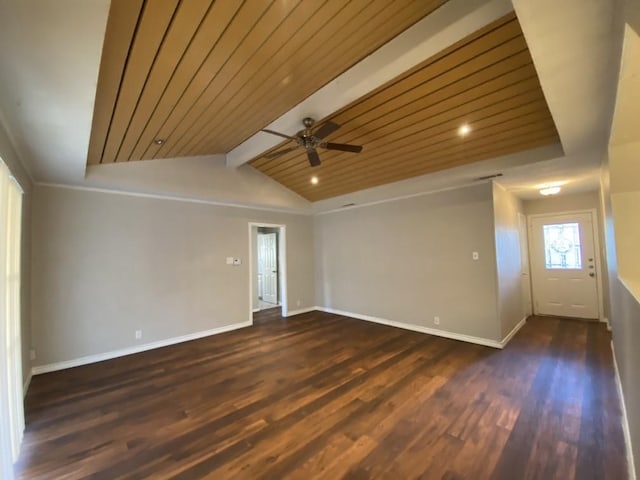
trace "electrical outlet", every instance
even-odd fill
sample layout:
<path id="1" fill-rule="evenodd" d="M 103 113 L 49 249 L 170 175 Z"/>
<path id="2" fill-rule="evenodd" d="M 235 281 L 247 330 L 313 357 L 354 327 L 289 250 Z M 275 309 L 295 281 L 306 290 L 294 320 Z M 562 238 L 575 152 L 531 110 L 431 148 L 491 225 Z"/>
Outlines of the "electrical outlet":
<path id="1" fill-rule="evenodd" d="M 479 253 L 474 251 L 472 254 L 473 261 L 474 260 L 479 260 Z"/>
<path id="2" fill-rule="evenodd" d="M 440 318 L 437 316 L 435 316 L 434 319 L 434 323 L 435 325 L 439 325 L 440 323 Z"/>
<path id="3" fill-rule="evenodd" d="M 35 349 L 31 349 L 30 352 L 30 360 L 32 360 L 32 361 L 36 359 L 36 351 Z"/>
<path id="4" fill-rule="evenodd" d="M 142 330 L 136 330 L 135 333 L 135 339 L 138 340 L 142 339 Z"/>
<path id="5" fill-rule="evenodd" d="M 239 258 L 233 258 L 233 265 L 236 266 L 241 265 L 241 259 Z"/>
<path id="6" fill-rule="evenodd" d="M 301 305 L 301 301 L 299 298 L 297 301 L 297 306 L 300 307 Z"/>

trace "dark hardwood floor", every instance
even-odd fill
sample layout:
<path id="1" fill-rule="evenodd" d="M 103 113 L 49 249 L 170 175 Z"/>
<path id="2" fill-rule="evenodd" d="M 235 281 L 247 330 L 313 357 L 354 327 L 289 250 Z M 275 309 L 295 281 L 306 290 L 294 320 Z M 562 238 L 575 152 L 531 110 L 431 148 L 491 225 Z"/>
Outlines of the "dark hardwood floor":
<path id="1" fill-rule="evenodd" d="M 503 351 L 317 312 L 282 320 L 277 309 L 258 313 L 253 327 L 109 361 L 34 377 L 26 400 L 27 428 L 17 471 L 21 479 L 169 479 L 313 479 L 509 479 L 616 479 L 627 479 L 621 417 L 610 348 L 610 335 L 602 324 L 533 317 Z"/>

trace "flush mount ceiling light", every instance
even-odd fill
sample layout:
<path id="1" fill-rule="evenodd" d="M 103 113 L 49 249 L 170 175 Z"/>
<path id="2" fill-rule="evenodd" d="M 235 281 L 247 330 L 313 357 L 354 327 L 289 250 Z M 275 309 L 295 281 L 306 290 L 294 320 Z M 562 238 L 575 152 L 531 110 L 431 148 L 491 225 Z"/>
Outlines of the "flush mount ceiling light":
<path id="1" fill-rule="evenodd" d="M 158 138 L 160 139 L 156 139 L 152 142 L 157 145 L 162 145 L 166 142 L 164 141 L 166 140 Z"/>
<path id="2" fill-rule="evenodd" d="M 554 187 L 549 187 L 540 189 L 539 191 L 541 195 L 545 196 L 554 195 L 560 192 L 562 187 L 558 186 L 552 186 Z"/>
<path id="3" fill-rule="evenodd" d="M 458 134 L 463 137 L 467 135 L 471 132 L 471 129 L 469 125 L 467 124 L 463 124 L 458 130 Z"/>
<path id="4" fill-rule="evenodd" d="M 318 178 L 319 177 L 313 176 L 310 180 L 311 184 L 316 185 L 317 185 L 319 181 Z"/>
<path id="5" fill-rule="evenodd" d="M 557 181 L 553 182 L 550 182 L 537 185 L 535 188 L 539 189 L 540 194 L 544 196 L 555 195 L 561 191 L 561 187 L 567 183 L 567 181 Z"/>

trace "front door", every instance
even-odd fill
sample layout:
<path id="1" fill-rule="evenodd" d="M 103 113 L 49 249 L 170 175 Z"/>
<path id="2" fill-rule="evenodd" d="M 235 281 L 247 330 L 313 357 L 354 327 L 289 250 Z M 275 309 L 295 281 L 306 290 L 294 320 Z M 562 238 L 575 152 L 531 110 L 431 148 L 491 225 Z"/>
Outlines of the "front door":
<path id="1" fill-rule="evenodd" d="M 597 264 L 595 254 L 593 221 L 591 213 L 580 213 L 530 217 L 529 228 L 531 239 L 531 262 L 534 308 L 535 314 L 594 319 L 599 318 L 597 276 Z"/>

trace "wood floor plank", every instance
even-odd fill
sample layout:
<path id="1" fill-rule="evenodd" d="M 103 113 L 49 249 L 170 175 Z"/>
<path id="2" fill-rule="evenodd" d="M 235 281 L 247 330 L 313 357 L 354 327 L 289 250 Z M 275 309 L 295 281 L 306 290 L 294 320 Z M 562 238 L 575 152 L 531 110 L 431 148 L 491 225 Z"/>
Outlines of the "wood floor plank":
<path id="1" fill-rule="evenodd" d="M 503 351 L 318 312 L 282 319 L 278 308 L 257 313 L 252 327 L 104 362 L 34 377 L 26 400 L 27 428 L 16 472 L 19 479 L 239 478 L 244 479 L 424 478 L 429 479 L 625 479 L 627 473 L 618 394 L 614 380 L 609 333 L 602 324 L 533 316 Z"/>

